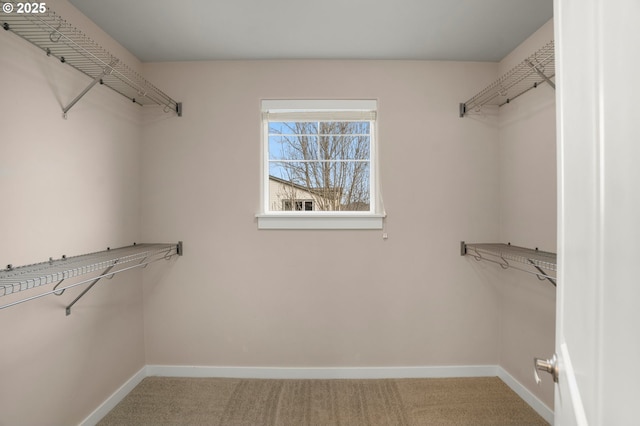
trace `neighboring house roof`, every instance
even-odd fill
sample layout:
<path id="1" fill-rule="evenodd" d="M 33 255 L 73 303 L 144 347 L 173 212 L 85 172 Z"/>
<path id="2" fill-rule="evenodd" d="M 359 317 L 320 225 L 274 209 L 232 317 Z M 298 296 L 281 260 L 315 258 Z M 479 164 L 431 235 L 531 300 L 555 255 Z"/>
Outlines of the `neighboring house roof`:
<path id="1" fill-rule="evenodd" d="M 315 195 L 327 198 L 330 195 L 336 195 L 340 196 L 342 193 L 342 188 L 309 188 L 295 183 L 269 174 L 269 179 L 279 183 L 293 187 L 300 190 L 309 192 Z"/>
<path id="2" fill-rule="evenodd" d="M 269 175 L 269 179 L 285 185 L 291 186 L 297 189 L 299 189 L 305 191 L 309 191 L 309 188 L 303 186 L 277 177 L 272 175 Z"/>

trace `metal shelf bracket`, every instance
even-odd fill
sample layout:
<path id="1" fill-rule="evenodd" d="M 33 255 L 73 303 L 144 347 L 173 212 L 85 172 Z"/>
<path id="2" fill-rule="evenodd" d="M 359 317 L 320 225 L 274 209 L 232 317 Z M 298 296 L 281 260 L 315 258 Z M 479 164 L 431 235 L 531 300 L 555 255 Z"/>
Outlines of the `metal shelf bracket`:
<path id="1" fill-rule="evenodd" d="M 113 268 L 117 262 L 117 260 L 115 260 L 113 265 L 109 266 L 101 275 L 89 284 L 89 286 L 82 291 L 66 308 L 65 311 L 68 317 L 71 313 L 71 307 L 89 291 L 101 278 L 105 277 L 108 272 L 113 269 Z"/>
<path id="2" fill-rule="evenodd" d="M 92 82 L 75 98 L 65 107 L 63 107 L 63 118 L 67 119 L 67 112 L 87 93 L 98 83 L 103 83 L 102 78 L 112 73 L 113 67 L 119 61 L 115 58 L 103 71 L 100 75 L 96 76 Z"/>

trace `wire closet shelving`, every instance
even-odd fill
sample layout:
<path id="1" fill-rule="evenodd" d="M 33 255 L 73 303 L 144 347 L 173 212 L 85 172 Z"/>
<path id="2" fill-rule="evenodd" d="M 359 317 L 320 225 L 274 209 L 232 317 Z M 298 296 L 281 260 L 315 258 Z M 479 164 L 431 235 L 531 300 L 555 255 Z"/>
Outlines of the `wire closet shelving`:
<path id="1" fill-rule="evenodd" d="M 3 29 L 12 32 L 40 48 L 49 56 L 57 58 L 60 62 L 70 65 L 94 80 L 75 98 L 63 107 L 63 117 L 67 117 L 67 112 L 90 90 L 99 83 L 111 88 L 131 101 L 141 106 L 154 105 L 162 107 L 165 112 L 173 112 L 179 116 L 182 116 L 182 104 L 174 100 L 106 50 L 43 3 L 25 3 L 11 0 L 2 2 L 4 12 L 0 16 Z M 24 8 L 28 4 L 31 13 L 18 13 L 20 8 Z M 38 5 L 43 5 L 42 10 L 38 9 Z"/>
<path id="2" fill-rule="evenodd" d="M 468 114 L 480 112 L 484 105 L 504 106 L 523 94 L 545 82 L 555 89 L 555 84 L 552 80 L 555 76 L 555 62 L 554 41 L 552 40 L 515 67 L 506 73 L 493 83 L 465 102 L 459 104 L 459 116 L 463 117 Z"/>
<path id="3" fill-rule="evenodd" d="M 175 244 L 134 244 L 130 246 L 70 257 L 63 256 L 59 259 L 50 258 L 49 261 L 17 267 L 10 265 L 5 269 L 0 271 L 0 297 L 7 296 L 17 293 L 40 288 L 49 284 L 57 283 L 52 289 L 44 289 L 36 294 L 31 294 L 23 298 L 0 305 L 2 309 L 52 294 L 59 296 L 67 289 L 90 283 L 77 298 L 66 307 L 66 315 L 71 314 L 71 307 L 82 297 L 102 278 L 111 279 L 115 274 L 136 268 L 145 267 L 149 264 L 164 259 L 169 259 L 175 255 L 182 256 L 183 252 L 182 241 Z M 73 278 L 80 278 L 79 282 Z"/>
<path id="4" fill-rule="evenodd" d="M 554 274 L 557 272 L 557 256 L 555 253 L 547 252 L 536 249 L 532 249 L 499 243 L 466 243 L 462 240 L 461 245 L 461 256 L 471 256 L 478 261 L 487 261 L 498 264 L 504 269 L 512 268 L 535 275 L 541 280 L 547 280 L 556 287 L 556 278 Z"/>

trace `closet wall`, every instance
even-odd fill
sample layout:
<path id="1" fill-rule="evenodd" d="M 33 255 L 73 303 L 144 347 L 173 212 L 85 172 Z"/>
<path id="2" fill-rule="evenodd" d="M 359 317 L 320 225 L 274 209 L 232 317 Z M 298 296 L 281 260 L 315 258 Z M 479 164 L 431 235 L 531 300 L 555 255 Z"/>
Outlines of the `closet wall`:
<path id="1" fill-rule="evenodd" d="M 555 92 L 549 85 L 543 84 L 499 109 L 499 150 L 500 214 L 500 241 L 556 253 L 556 174 Z M 536 385 L 533 374 L 533 356 L 548 358 L 555 352 L 555 288 L 549 281 L 540 281 L 533 275 L 507 270 L 500 277 L 500 365 L 552 408 L 554 387 L 550 375 L 543 374 L 541 386 Z M 549 22 L 500 62 L 500 76 L 554 38 L 553 21 Z"/>
<path id="2" fill-rule="evenodd" d="M 457 118 L 456 105 L 554 38 L 551 21 L 499 64 L 359 61 L 282 61 L 145 64 L 145 73 L 172 92 L 184 94 L 185 116 L 177 122 L 147 120 L 144 130 L 143 179 L 143 234 L 171 241 L 183 235 L 189 252 L 169 275 L 146 276 L 145 332 L 148 364 L 175 365 L 287 367 L 470 365 L 498 363 L 549 406 L 553 407 L 553 386 L 548 379 L 539 387 L 532 381 L 533 356 L 546 356 L 554 351 L 555 288 L 531 276 L 456 258 L 458 241 L 505 241 L 555 252 L 556 225 L 555 148 L 555 93 L 545 84 L 492 114 Z M 384 241 L 378 231 L 257 231 L 254 215 L 259 209 L 260 100 L 275 98 L 374 98 L 379 100 L 381 167 L 389 239 Z"/>
<path id="3" fill-rule="evenodd" d="M 458 118 L 458 103 L 497 74 L 497 64 L 400 61 L 233 61 L 217 62 L 145 64 L 144 73 L 169 93 L 178 93 L 184 104 L 184 116 L 178 120 L 147 120 L 143 130 L 142 231 L 143 239 L 184 240 L 185 254 L 168 274 L 145 274 L 145 338 L 148 364 L 170 365 L 277 367 L 378 367 L 496 365 L 499 357 L 498 285 L 481 280 L 459 255 L 460 240 L 495 240 L 498 236 L 498 124 Z M 257 230 L 255 215 L 259 210 L 260 168 L 260 100 L 276 98 L 378 99 L 379 105 L 379 138 L 383 194 L 388 217 L 386 223 L 387 241 L 380 231 Z"/>
<path id="4" fill-rule="evenodd" d="M 67 121 L 62 118 L 62 104 L 66 104 L 87 86 L 91 80 L 9 32 L 0 32 L 0 132 L 0 192 L 2 196 L 0 211 L 0 260 L 3 269 L 9 263 L 17 266 L 91 252 L 127 245 L 139 240 L 140 111 L 124 98 L 103 86 L 97 86 L 70 110 Z M 75 306 L 70 316 L 65 316 L 65 307 L 82 289 L 69 289 L 61 297 L 49 296 L 0 311 L 0 425 L 73 425 L 81 421 L 145 364 L 143 331 L 141 275 L 134 270 L 100 282 Z M 50 5 L 122 59 L 136 67 L 137 61 L 66 3 L 47 1 Z M 1 305 L 16 299 L 7 296 L 0 298 Z M 30 292 L 20 292 L 18 296 L 29 296 Z"/>

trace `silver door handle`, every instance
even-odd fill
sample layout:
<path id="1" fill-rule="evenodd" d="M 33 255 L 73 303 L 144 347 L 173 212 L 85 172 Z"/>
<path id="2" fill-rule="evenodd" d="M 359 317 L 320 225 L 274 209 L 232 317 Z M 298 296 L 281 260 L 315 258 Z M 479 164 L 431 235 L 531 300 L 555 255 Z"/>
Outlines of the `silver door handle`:
<path id="1" fill-rule="evenodd" d="M 534 358 L 534 375 L 536 383 L 540 384 L 542 380 L 540 378 L 537 371 L 544 371 L 549 373 L 552 375 L 554 382 L 558 383 L 558 378 L 559 374 L 556 354 L 554 354 L 551 359 Z"/>

